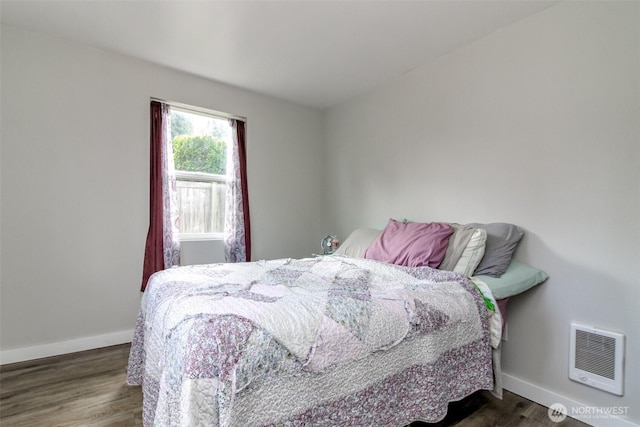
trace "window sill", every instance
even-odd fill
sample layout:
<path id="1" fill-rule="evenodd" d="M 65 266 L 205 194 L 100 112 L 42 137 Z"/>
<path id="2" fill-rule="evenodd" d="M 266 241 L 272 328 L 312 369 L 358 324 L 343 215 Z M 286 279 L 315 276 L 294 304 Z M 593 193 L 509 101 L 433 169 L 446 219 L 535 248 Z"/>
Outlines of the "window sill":
<path id="1" fill-rule="evenodd" d="M 190 234 L 184 233 L 182 234 L 178 234 L 178 237 L 181 242 L 192 241 L 223 241 L 225 236 L 221 233 L 196 233 Z"/>

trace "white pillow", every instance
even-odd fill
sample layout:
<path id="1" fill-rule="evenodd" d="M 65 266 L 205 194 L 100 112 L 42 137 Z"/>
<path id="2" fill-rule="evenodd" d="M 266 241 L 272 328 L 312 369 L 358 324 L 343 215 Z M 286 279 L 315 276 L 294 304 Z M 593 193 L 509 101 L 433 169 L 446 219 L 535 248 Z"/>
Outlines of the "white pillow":
<path id="1" fill-rule="evenodd" d="M 453 271 L 463 252 L 467 246 L 476 228 L 468 227 L 454 223 L 449 223 L 454 230 L 454 233 L 450 236 L 444 259 L 442 261 L 438 267 L 438 269 L 443 270 Z"/>
<path id="2" fill-rule="evenodd" d="M 364 258 L 364 254 L 373 241 L 374 241 L 382 231 L 374 229 L 355 229 L 349 236 L 339 247 L 334 254 L 349 256 L 355 258 Z"/>
<path id="3" fill-rule="evenodd" d="M 463 274 L 468 277 L 472 276 L 475 270 L 484 256 L 486 244 L 487 234 L 486 230 L 478 228 L 474 232 L 471 237 L 461 256 L 455 266 L 453 271 Z"/>

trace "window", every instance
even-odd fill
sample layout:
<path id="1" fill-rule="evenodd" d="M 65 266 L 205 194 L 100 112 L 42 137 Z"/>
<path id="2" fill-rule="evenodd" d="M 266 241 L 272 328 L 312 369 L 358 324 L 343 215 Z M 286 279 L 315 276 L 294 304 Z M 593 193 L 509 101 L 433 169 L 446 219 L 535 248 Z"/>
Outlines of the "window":
<path id="1" fill-rule="evenodd" d="M 247 160 L 245 119 L 221 114 L 216 115 L 194 107 L 182 106 L 152 98 L 150 104 L 149 227 L 146 239 L 141 290 L 145 291 L 148 280 L 155 272 L 178 265 L 180 256 L 180 239 L 220 239 L 224 241 L 225 262 L 245 262 L 251 260 L 251 240 L 249 200 L 247 182 Z M 177 182 L 185 188 L 178 207 Z M 180 227 L 179 211 L 185 223 Z M 179 172 L 177 180 L 175 174 L 176 165 Z M 222 197 L 213 195 L 222 191 Z"/>
<path id="2" fill-rule="evenodd" d="M 179 232 L 180 240 L 201 239 L 219 239 L 223 237 L 225 222 L 225 201 L 227 185 L 227 155 L 231 140 L 231 127 L 228 120 L 204 113 L 194 112 L 172 107 L 170 113 L 170 129 L 176 178 Z"/>

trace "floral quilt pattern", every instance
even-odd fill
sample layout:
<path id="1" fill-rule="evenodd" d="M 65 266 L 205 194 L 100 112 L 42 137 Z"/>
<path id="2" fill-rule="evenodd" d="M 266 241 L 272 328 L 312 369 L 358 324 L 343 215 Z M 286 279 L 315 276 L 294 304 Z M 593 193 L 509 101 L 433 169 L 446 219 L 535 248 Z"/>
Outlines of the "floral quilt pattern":
<path id="1" fill-rule="evenodd" d="M 288 259 L 243 263 L 177 267 L 152 275 L 142 301 L 131 349 L 127 379 L 130 385 L 142 385 L 144 397 L 143 416 L 145 426 L 240 425 L 403 425 L 415 420 L 436 421 L 445 414 L 447 401 L 458 399 L 478 389 L 491 389 L 493 385 L 488 317 L 482 297 L 471 282 L 459 274 L 427 268 L 407 268 L 373 261 L 334 256 L 298 260 Z"/>

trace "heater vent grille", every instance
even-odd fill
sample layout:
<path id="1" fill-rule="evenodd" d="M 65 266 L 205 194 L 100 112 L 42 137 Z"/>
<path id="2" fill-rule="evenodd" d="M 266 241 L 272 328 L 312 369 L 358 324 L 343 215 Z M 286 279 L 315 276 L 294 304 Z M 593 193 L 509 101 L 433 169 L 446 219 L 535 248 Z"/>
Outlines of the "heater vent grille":
<path id="1" fill-rule="evenodd" d="M 613 338 L 600 335 L 580 330 L 576 330 L 576 368 L 599 375 L 612 380 L 615 378 L 615 339 Z"/>
<path id="2" fill-rule="evenodd" d="M 569 378 L 589 386 L 597 388 L 619 395 L 623 395 L 624 335 L 617 333 L 580 325 L 571 324 L 571 333 L 570 363 Z"/>

